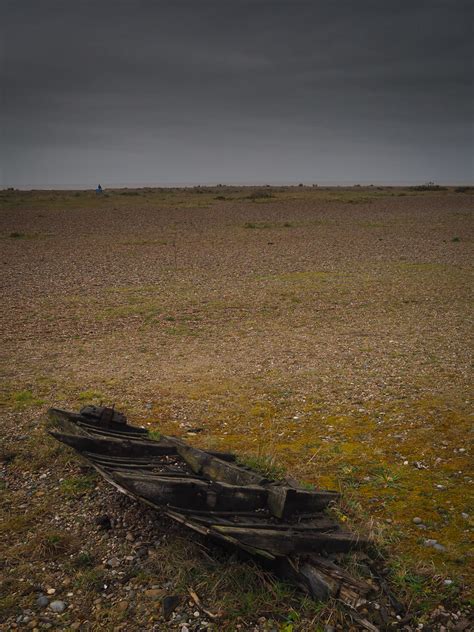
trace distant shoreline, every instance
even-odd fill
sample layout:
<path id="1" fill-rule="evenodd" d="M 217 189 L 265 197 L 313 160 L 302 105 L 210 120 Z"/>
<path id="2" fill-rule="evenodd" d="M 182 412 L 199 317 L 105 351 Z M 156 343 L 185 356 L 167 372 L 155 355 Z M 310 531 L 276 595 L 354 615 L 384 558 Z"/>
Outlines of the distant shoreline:
<path id="1" fill-rule="evenodd" d="M 371 187 L 409 187 L 426 184 L 426 182 L 417 181 L 391 182 L 384 181 L 362 182 L 349 181 L 343 182 L 328 181 L 314 182 L 262 182 L 211 183 L 109 183 L 105 181 L 102 185 L 104 189 L 174 189 L 205 188 L 246 187 L 253 188 L 258 187 L 262 188 L 269 187 L 315 187 L 326 188 Z M 95 190 L 97 183 L 79 184 L 64 183 L 66 184 L 58 184 L 9 184 L 0 186 L 0 190 L 39 191 L 64 191 Z M 434 184 L 447 187 L 464 186 L 473 186 L 474 182 L 461 181 L 442 181 Z"/>

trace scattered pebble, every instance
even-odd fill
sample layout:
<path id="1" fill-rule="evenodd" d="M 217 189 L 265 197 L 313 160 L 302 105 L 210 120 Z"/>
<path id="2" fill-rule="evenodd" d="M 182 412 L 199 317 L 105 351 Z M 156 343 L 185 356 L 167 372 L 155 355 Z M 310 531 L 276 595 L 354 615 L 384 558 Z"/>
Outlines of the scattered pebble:
<path id="1" fill-rule="evenodd" d="M 112 557 L 107 561 L 107 565 L 111 567 L 112 568 L 117 568 L 119 565 L 120 567 L 120 560 L 116 557 Z"/>
<path id="2" fill-rule="evenodd" d="M 40 595 L 37 599 L 36 602 L 38 606 L 43 608 L 49 605 L 49 601 L 48 597 L 44 595 Z"/>
<path id="3" fill-rule="evenodd" d="M 413 520 L 412 520 L 414 524 L 420 524 L 422 523 L 422 519 L 418 517 L 414 517 Z"/>
<path id="4" fill-rule="evenodd" d="M 168 595 L 163 598 L 162 603 L 162 610 L 164 618 L 168 619 L 177 607 L 181 600 L 179 596 L 175 595 Z"/>
<path id="5" fill-rule="evenodd" d="M 64 601 L 56 600 L 52 602 L 51 601 L 50 606 L 51 610 L 56 613 L 62 613 L 66 609 L 66 605 Z"/>
<path id="6" fill-rule="evenodd" d="M 149 590 L 145 590 L 144 594 L 149 598 L 153 598 L 154 599 L 162 597 L 163 593 L 163 591 L 159 589 L 147 589 Z"/>

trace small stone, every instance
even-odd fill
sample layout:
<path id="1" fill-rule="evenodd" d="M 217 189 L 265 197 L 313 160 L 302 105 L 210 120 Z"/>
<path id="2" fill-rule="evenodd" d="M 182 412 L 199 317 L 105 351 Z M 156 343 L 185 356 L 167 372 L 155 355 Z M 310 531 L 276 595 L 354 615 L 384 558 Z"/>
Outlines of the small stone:
<path id="1" fill-rule="evenodd" d="M 111 529 L 112 527 L 111 520 L 109 516 L 104 514 L 105 515 L 98 516 L 95 521 L 97 526 L 102 529 L 107 530 Z"/>
<path id="2" fill-rule="evenodd" d="M 121 601 L 116 604 L 116 609 L 120 612 L 124 612 L 127 610 L 129 606 L 129 602 L 125 600 Z"/>
<path id="3" fill-rule="evenodd" d="M 445 580 L 444 581 L 444 585 L 449 586 L 453 584 L 453 580 L 447 579 Z"/>
<path id="4" fill-rule="evenodd" d="M 58 600 L 57 600 L 50 603 L 50 607 L 53 612 L 60 613 L 64 612 L 66 608 L 66 606 L 65 602 Z"/>
<path id="5" fill-rule="evenodd" d="M 420 524 L 422 523 L 422 519 L 418 517 L 414 517 L 412 521 L 415 524 Z"/>
<path id="6" fill-rule="evenodd" d="M 55 594 L 56 590 L 53 588 L 48 588 L 47 590 L 47 594 L 50 595 L 51 595 Z"/>
<path id="7" fill-rule="evenodd" d="M 155 599 L 159 598 L 163 595 L 163 591 L 159 589 L 149 589 L 144 591 L 144 593 L 146 597 Z"/>
<path id="8" fill-rule="evenodd" d="M 335 632 L 335 627 L 331 625 L 325 625 L 324 628 L 324 632 Z"/>
<path id="9" fill-rule="evenodd" d="M 73 630 L 79 630 L 81 626 L 81 622 L 77 621 L 72 624 L 71 624 L 70 628 Z"/>
<path id="10" fill-rule="evenodd" d="M 120 567 L 120 560 L 116 557 L 112 557 L 107 561 L 107 565 L 111 567 L 112 568 L 117 568 L 119 565 Z"/>
<path id="11" fill-rule="evenodd" d="M 168 619 L 180 603 L 180 597 L 176 595 L 168 595 L 163 598 L 162 603 L 162 608 L 164 619 Z"/>
<path id="12" fill-rule="evenodd" d="M 437 542 L 437 540 L 435 539 L 425 539 L 424 541 L 424 545 L 428 547 L 434 546 Z"/>
<path id="13" fill-rule="evenodd" d="M 462 512 L 461 515 L 464 520 L 468 520 L 469 518 L 469 514 L 464 512 Z"/>
<path id="14" fill-rule="evenodd" d="M 133 542 L 135 538 L 134 537 L 132 533 L 128 532 L 126 535 L 126 540 L 132 542 Z"/>
<path id="15" fill-rule="evenodd" d="M 438 551 L 442 552 L 446 551 L 446 547 L 443 545 L 439 543 L 435 543 L 434 545 L 433 543 L 433 548 Z"/>
<path id="16" fill-rule="evenodd" d="M 48 606 L 49 602 L 49 601 L 48 597 L 44 595 L 40 595 L 37 599 L 36 602 L 39 607 L 44 607 Z"/>

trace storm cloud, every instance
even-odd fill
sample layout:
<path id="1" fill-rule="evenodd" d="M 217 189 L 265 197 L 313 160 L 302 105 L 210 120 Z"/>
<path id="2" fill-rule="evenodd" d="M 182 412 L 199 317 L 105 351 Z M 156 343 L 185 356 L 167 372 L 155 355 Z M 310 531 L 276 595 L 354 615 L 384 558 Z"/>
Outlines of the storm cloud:
<path id="1" fill-rule="evenodd" d="M 2 140 L 1 157 L 4 186 L 70 186 L 163 184 L 242 183 L 449 182 L 472 181 L 473 155 L 472 9 L 464 0 L 324 2 L 288 0 L 169 1 L 122 0 L 81 1 L 19 0 L 2 2 Z"/>

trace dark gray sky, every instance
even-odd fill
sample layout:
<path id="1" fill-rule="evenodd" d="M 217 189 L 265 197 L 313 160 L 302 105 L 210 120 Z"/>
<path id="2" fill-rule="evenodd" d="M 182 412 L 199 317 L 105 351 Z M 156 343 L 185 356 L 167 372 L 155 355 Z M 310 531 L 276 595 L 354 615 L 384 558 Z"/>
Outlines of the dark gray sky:
<path id="1" fill-rule="evenodd" d="M 286 0 L 172 0 L 2 0 L 0 14 L 3 48 L 1 69 L 2 109 L 1 165 L 4 185 L 79 186 L 152 183 L 422 182 L 468 182 L 473 180 L 473 139 L 472 12 L 468 0 Z"/>

